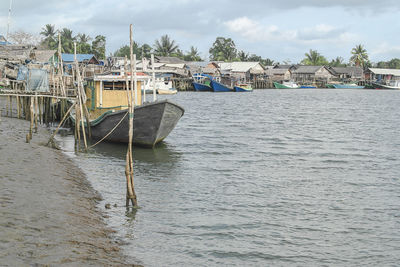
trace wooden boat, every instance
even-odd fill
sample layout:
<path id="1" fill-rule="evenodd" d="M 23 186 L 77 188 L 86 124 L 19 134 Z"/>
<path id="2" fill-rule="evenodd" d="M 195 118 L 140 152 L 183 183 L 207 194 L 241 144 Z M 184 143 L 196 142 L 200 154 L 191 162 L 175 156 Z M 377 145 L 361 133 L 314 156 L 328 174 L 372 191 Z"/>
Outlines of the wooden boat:
<path id="1" fill-rule="evenodd" d="M 275 88 L 280 89 L 295 89 L 300 87 L 295 83 L 293 82 L 282 82 L 284 83 L 273 82 L 273 83 L 275 87 Z"/>
<path id="2" fill-rule="evenodd" d="M 250 84 L 237 84 L 239 85 L 235 86 L 234 87 L 235 92 L 252 92 L 253 90 Z"/>
<path id="3" fill-rule="evenodd" d="M 177 94 L 177 90 L 173 88 L 169 88 L 171 89 L 157 89 L 157 93 L 161 95 L 170 95 Z"/>
<path id="4" fill-rule="evenodd" d="M 119 77 L 102 75 L 103 76 L 95 76 L 92 80 L 88 80 L 87 86 L 85 88 L 87 99 L 86 105 L 90 113 L 90 127 L 92 139 L 97 140 L 105 138 L 104 141 L 117 142 L 128 142 L 129 132 L 129 116 L 127 108 L 128 102 L 125 79 L 123 76 Z M 184 113 L 184 108 L 168 100 L 155 101 L 151 102 L 142 102 L 141 88 L 144 82 L 149 76 L 144 75 L 138 77 L 136 98 L 135 101 L 133 125 L 133 144 L 148 147 L 153 147 L 158 143 L 165 139 L 174 128 Z M 74 123 L 75 120 L 74 113 L 70 117 Z"/>
<path id="5" fill-rule="evenodd" d="M 213 91 L 210 82 L 211 84 L 211 81 L 212 77 L 208 75 L 200 73 L 197 73 L 192 76 L 192 77 L 194 81 L 192 83 L 195 90 L 196 91 Z"/>
<path id="6" fill-rule="evenodd" d="M 233 92 L 233 89 L 221 83 L 216 81 L 217 80 L 211 80 L 211 86 L 214 92 Z"/>
<path id="7" fill-rule="evenodd" d="M 198 82 L 194 82 L 192 83 L 195 90 L 196 91 L 200 91 L 204 92 L 207 91 L 211 92 L 212 90 L 211 86 L 207 84 L 197 83 Z"/>
<path id="8" fill-rule="evenodd" d="M 353 83 L 349 84 L 339 83 L 336 83 L 332 84 L 333 88 L 338 89 L 362 89 L 365 87 L 363 86 L 358 86 L 358 85 Z"/>
<path id="9" fill-rule="evenodd" d="M 399 90 L 400 88 L 400 81 L 390 81 L 385 84 L 377 82 L 372 82 L 371 85 L 377 89 L 382 89 L 395 90 Z"/>

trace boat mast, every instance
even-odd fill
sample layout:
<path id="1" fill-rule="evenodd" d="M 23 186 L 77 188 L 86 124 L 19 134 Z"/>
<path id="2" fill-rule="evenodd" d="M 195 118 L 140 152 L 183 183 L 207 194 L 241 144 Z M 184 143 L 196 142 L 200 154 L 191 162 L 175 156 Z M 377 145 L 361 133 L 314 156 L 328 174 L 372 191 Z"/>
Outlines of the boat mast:
<path id="1" fill-rule="evenodd" d="M 7 29 L 7 33 L 6 38 L 8 43 L 9 33 L 9 29 L 11 17 L 11 16 L 12 0 L 10 0 L 10 4 L 8 18 Z"/>

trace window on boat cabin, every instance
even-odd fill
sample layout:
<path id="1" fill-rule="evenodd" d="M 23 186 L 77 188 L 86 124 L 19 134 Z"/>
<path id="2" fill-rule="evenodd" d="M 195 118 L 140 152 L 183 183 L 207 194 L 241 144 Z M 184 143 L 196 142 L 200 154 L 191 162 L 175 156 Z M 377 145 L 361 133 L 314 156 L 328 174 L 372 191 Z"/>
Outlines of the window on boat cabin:
<path id="1" fill-rule="evenodd" d="M 121 81 L 116 81 L 118 82 L 111 81 L 113 82 L 103 82 L 103 89 L 106 90 L 126 90 L 126 83 Z"/>

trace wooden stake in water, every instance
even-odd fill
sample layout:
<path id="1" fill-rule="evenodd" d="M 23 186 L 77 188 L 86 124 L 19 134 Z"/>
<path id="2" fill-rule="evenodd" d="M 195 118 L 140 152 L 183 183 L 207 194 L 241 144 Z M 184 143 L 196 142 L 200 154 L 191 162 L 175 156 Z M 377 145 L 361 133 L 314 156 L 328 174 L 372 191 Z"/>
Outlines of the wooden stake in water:
<path id="1" fill-rule="evenodd" d="M 125 171 L 127 183 L 127 187 L 126 204 L 127 208 L 129 205 L 130 200 L 132 205 L 135 209 L 137 206 L 137 199 L 134 188 L 133 169 L 133 148 L 132 144 L 133 138 L 133 129 L 134 107 L 134 103 L 133 99 L 134 91 L 134 87 L 135 87 L 133 79 L 133 64 L 136 64 L 133 59 L 133 48 L 132 27 L 132 23 L 130 26 L 130 60 L 131 82 L 129 98 L 128 106 L 129 118 L 129 139 L 127 152 L 126 157 L 126 164 Z"/>

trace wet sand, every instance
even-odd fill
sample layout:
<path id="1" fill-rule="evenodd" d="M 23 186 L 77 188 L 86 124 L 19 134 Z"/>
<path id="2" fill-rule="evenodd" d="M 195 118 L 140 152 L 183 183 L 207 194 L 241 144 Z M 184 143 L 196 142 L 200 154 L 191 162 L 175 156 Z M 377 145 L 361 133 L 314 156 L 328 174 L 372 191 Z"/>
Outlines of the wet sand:
<path id="1" fill-rule="evenodd" d="M 103 214 L 95 207 L 101 196 L 93 190 L 82 171 L 78 168 L 60 151 L 44 146 L 49 137 L 49 132 L 45 128 L 40 128 L 38 133 L 34 134 L 31 143 L 26 143 L 25 139 L 29 128 L 29 122 L 22 120 L 8 118 L 1 116 L 0 121 L 0 266 L 7 266 L 61 266 L 133 266 L 133 260 L 123 256 L 118 243 L 112 239 L 112 230 L 107 227 L 103 219 Z"/>

